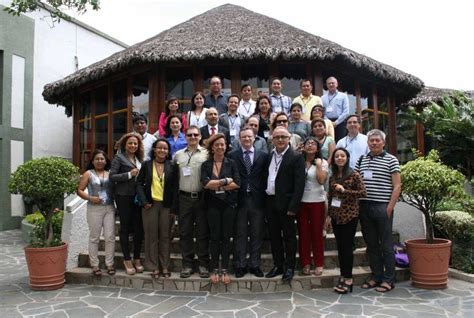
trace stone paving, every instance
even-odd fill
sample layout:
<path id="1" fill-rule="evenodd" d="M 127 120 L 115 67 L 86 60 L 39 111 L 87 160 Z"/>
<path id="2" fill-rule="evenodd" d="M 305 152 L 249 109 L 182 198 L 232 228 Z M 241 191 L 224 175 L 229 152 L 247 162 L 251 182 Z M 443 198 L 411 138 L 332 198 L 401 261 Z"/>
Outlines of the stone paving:
<path id="1" fill-rule="evenodd" d="M 474 284 L 468 283 L 458 280 L 450 280 L 448 289 L 439 291 L 431 291 L 412 288 L 408 282 L 399 283 L 392 292 L 386 294 L 354 288 L 354 293 L 347 295 L 337 295 L 329 289 L 322 289 L 307 291 L 242 294 L 198 292 L 161 291 L 82 285 L 66 285 L 62 290 L 43 292 L 32 291 L 28 286 L 27 270 L 22 248 L 21 231 L 16 230 L 0 232 L 0 318 L 19 317 L 157 317 L 286 317 L 449 317 L 474 317 Z"/>

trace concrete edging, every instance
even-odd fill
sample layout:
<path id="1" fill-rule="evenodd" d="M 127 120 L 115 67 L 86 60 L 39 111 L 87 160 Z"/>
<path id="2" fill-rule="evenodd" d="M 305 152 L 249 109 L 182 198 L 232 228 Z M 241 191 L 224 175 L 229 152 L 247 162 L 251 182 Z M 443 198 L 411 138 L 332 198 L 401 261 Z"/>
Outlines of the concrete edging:
<path id="1" fill-rule="evenodd" d="M 450 278 L 453 278 L 461 280 L 472 283 L 474 283 L 474 274 L 469 274 L 456 269 L 450 268 L 449 267 L 449 272 L 448 274 Z"/>

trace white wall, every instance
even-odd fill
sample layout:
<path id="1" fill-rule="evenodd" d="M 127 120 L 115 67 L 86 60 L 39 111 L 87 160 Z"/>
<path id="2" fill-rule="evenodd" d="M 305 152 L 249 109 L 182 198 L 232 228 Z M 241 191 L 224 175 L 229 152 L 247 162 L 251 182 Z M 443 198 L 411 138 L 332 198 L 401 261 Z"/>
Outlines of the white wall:
<path id="1" fill-rule="evenodd" d="M 63 20 L 53 26 L 48 11 L 42 9 L 25 15 L 35 19 L 34 75 L 33 86 L 33 158 L 48 156 L 58 156 L 68 158 L 72 158 L 73 125 L 72 118 L 65 115 L 64 108 L 49 104 L 43 100 L 42 93 L 45 84 L 61 79 L 76 71 L 74 58 L 77 54 L 80 69 L 107 57 L 114 53 L 125 48 L 105 38 L 74 23 Z M 9 5 L 11 0 L 0 0 L 0 4 Z"/>

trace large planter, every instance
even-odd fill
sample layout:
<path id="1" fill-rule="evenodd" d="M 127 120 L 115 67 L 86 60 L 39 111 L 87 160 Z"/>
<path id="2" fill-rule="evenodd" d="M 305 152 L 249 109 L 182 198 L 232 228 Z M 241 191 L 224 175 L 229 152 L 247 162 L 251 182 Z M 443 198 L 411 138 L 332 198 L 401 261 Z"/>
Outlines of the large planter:
<path id="1" fill-rule="evenodd" d="M 60 246 L 44 248 L 35 248 L 27 246 L 24 249 L 29 272 L 30 284 L 31 289 L 36 290 L 55 290 L 63 287 L 65 282 L 65 276 L 68 244 L 66 243 Z"/>
<path id="2" fill-rule="evenodd" d="M 447 288 L 449 263 L 451 250 L 451 240 L 435 238 L 433 244 L 427 244 L 425 239 L 416 239 L 408 240 L 405 242 L 410 265 L 410 270 L 412 285 L 419 288 L 430 289 L 442 289 Z"/>

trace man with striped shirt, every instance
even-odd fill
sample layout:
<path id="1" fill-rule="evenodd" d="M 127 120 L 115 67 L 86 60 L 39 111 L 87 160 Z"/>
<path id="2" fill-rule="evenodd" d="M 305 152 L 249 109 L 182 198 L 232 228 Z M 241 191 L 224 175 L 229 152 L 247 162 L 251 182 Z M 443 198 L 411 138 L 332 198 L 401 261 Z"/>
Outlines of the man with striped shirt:
<path id="1" fill-rule="evenodd" d="M 369 154 L 362 156 L 358 161 L 355 168 L 363 178 L 367 191 L 367 196 L 360 199 L 360 217 L 362 233 L 366 244 L 369 263 L 372 273 L 361 287 L 366 289 L 375 287 L 378 292 L 387 292 L 394 288 L 395 274 L 395 261 L 393 249 L 392 235 L 393 213 L 394 207 L 399 197 L 401 189 L 400 167 L 398 159 L 384 150 L 385 140 L 385 132 L 375 129 L 367 133 Z"/>

